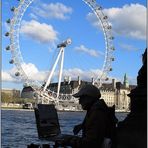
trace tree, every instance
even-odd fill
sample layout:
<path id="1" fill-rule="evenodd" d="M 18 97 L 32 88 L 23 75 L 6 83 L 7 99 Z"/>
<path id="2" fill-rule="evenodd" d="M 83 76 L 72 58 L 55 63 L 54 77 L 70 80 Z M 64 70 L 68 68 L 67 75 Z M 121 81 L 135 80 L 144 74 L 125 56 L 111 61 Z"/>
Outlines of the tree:
<path id="1" fill-rule="evenodd" d="M 6 93 L 2 92 L 1 93 L 1 102 L 4 103 L 8 103 L 12 102 L 12 96 Z"/>

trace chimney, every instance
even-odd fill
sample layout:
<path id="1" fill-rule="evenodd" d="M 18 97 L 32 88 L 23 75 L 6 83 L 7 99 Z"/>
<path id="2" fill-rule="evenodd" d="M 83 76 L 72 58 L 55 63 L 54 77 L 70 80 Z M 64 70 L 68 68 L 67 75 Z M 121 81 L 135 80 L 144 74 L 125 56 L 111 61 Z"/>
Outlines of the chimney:
<path id="1" fill-rule="evenodd" d="M 69 85 L 71 81 L 71 77 L 69 76 L 68 76 L 68 83 Z"/>
<path id="2" fill-rule="evenodd" d="M 64 79 L 64 83 L 68 82 L 67 81 L 67 77 L 65 75 Z"/>
<path id="3" fill-rule="evenodd" d="M 78 75 L 78 85 L 82 84 L 81 83 L 80 77 Z"/>
<path id="4" fill-rule="evenodd" d="M 115 79 L 112 79 L 112 86 L 114 90 L 116 87 L 116 83 Z"/>
<path id="5" fill-rule="evenodd" d="M 94 78 L 92 76 L 92 85 L 94 85 Z"/>
<path id="6" fill-rule="evenodd" d="M 116 82 L 116 87 L 119 91 L 121 87 L 121 82 Z"/>

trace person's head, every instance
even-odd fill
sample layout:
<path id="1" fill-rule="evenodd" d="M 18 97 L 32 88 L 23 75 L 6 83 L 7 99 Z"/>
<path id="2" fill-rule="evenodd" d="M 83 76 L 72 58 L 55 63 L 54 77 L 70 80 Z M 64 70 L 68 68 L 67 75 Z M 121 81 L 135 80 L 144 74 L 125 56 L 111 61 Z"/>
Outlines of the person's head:
<path id="1" fill-rule="evenodd" d="M 84 110 L 88 110 L 94 102 L 98 100 L 101 96 L 100 90 L 96 87 L 94 85 L 89 84 L 82 86 L 82 87 L 79 91 L 79 92 L 73 95 L 74 97 L 79 98 L 79 104 L 81 104 L 81 105 Z"/>

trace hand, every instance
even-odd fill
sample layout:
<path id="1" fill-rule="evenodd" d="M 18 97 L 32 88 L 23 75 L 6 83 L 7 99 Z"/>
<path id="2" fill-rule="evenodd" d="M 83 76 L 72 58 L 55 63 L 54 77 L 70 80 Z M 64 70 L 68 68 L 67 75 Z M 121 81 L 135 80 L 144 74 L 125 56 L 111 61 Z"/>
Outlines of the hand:
<path id="1" fill-rule="evenodd" d="M 73 131 L 74 135 L 77 135 L 82 128 L 82 124 L 79 124 L 75 126 L 74 127 Z"/>

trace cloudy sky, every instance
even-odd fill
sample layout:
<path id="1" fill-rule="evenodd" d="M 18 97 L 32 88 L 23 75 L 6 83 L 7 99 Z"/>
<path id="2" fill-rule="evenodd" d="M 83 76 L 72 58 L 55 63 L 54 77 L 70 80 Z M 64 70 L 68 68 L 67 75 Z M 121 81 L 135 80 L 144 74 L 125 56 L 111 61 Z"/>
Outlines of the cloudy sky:
<path id="1" fill-rule="evenodd" d="M 82 80 L 91 80 L 92 77 L 96 78 L 101 72 L 103 66 L 105 53 L 105 47 L 103 31 L 100 27 L 100 22 L 88 6 L 81 0 L 58 0 L 34 0 L 25 12 L 22 18 L 20 29 L 19 38 L 20 49 L 24 62 L 22 63 L 22 67 L 29 79 L 40 82 L 42 84 L 47 78 L 57 56 L 59 49 L 55 46 L 70 37 L 73 43 L 65 48 L 63 77 L 62 80 L 66 77 L 76 80 L 79 75 Z M 115 49 L 114 56 L 115 60 L 112 64 L 113 71 L 108 75 L 111 79 L 114 78 L 118 81 L 123 81 L 123 77 L 125 73 L 127 74 L 130 84 L 136 84 L 136 78 L 138 71 L 142 64 L 141 60 L 141 56 L 146 46 L 146 0 L 133 0 L 129 1 L 127 0 L 121 1 L 109 0 L 96 1 L 97 3 L 103 7 L 104 14 L 108 16 L 108 20 L 112 27 L 113 36 L 115 37 L 114 42 Z M 22 89 L 23 84 L 18 77 L 14 75 L 17 70 L 15 66 L 8 62 L 13 58 L 10 52 L 5 50 L 5 47 L 10 44 L 9 37 L 5 37 L 5 33 L 10 30 L 10 26 L 5 22 L 9 18 L 13 18 L 13 13 L 9 10 L 13 6 L 17 7 L 20 3 L 16 0 L 3 0 L 2 3 L 2 72 L 2 88 L 11 88 Z M 52 78 L 52 82 L 57 81 L 58 71 L 60 64 L 59 62 Z"/>

